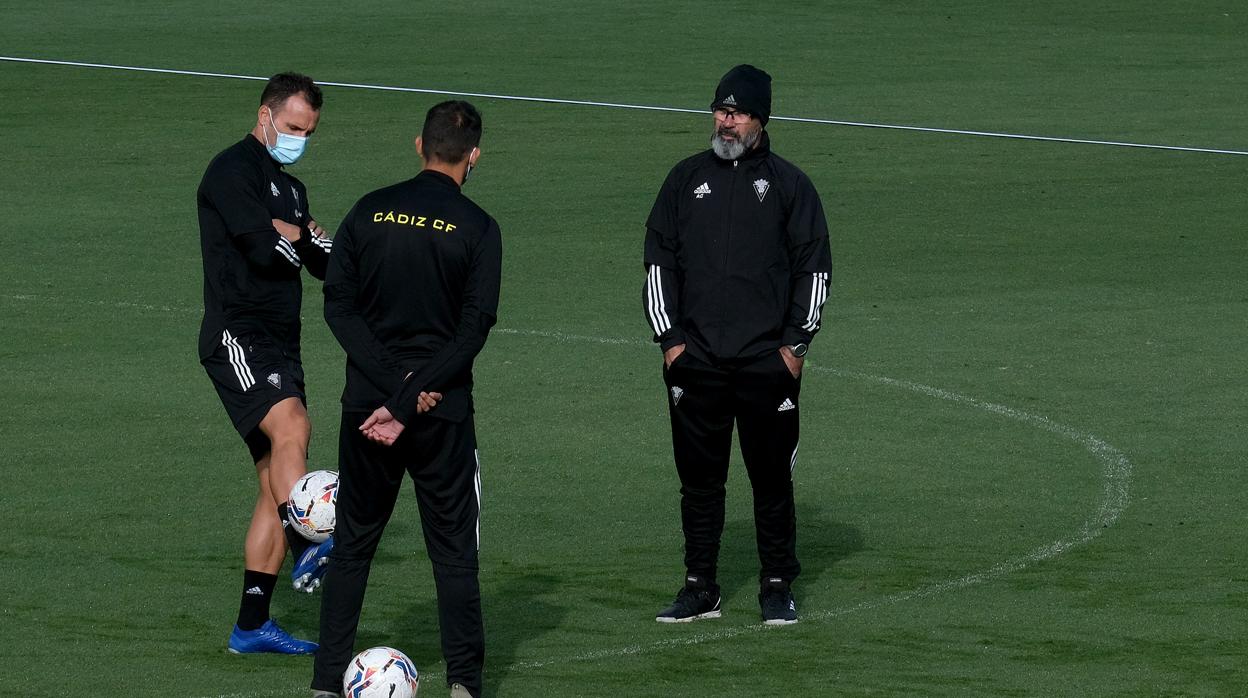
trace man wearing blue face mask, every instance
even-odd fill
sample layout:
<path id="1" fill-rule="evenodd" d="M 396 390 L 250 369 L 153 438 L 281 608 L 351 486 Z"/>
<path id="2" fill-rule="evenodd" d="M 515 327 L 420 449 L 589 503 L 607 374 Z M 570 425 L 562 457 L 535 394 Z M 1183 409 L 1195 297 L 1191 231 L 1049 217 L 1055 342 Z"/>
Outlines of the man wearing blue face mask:
<path id="1" fill-rule="evenodd" d="M 305 473 L 310 431 L 300 354 L 301 269 L 323 280 L 332 245 L 309 211 L 305 185 L 282 168 L 299 160 L 319 120 L 323 94 L 310 78 L 292 72 L 272 76 L 262 93 L 255 126 L 245 138 L 218 154 L 208 166 L 197 192 L 204 275 L 204 312 L 199 339 L 199 356 L 232 422 L 251 453 L 260 486 L 245 541 L 243 592 L 237 621 L 227 645 L 235 653 L 271 652 L 306 655 L 316 650 L 316 643 L 291 637 L 270 618 L 270 599 L 288 546 L 293 556 L 292 579 L 294 589 L 310 593 L 319 585 L 334 539 L 316 545 L 301 536 L 289 522 L 286 501 L 294 483 Z"/>

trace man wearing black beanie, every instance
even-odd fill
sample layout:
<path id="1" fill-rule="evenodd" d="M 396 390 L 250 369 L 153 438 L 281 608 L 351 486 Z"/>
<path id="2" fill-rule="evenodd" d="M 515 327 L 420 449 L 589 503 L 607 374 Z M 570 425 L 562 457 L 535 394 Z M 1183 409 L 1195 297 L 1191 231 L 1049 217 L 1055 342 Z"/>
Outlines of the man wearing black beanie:
<path id="1" fill-rule="evenodd" d="M 792 474 L 797 462 L 801 370 L 810 342 L 820 327 L 822 309 L 830 287 L 831 259 L 827 227 L 820 199 L 809 178 L 800 169 L 772 153 L 766 127 L 771 111 L 771 75 L 751 65 L 737 65 L 721 78 L 711 105 L 715 119 L 710 148 L 680 162 L 667 175 L 647 221 L 644 260 L 647 276 L 642 295 L 647 318 L 662 351 L 675 461 L 681 484 L 681 511 L 685 545 L 685 583 L 672 604 L 655 616 L 658 622 L 683 622 L 721 616 L 717 561 L 724 521 L 725 490 L 735 422 L 753 493 L 757 544 L 761 566 L 759 600 L 763 623 L 773 626 L 798 622 L 791 586 L 801 569 L 796 556 L 796 527 Z"/>

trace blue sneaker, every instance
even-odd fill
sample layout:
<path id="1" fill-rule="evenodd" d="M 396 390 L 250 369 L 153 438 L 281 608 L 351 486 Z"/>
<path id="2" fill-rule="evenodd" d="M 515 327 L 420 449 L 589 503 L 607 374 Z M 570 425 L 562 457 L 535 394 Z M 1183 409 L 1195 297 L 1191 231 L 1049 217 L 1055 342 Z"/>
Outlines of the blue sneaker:
<path id="1" fill-rule="evenodd" d="M 325 572 L 327 563 L 335 541 L 331 536 L 323 542 L 309 547 L 293 565 L 291 575 L 294 590 L 311 594 L 318 587 Z"/>
<path id="2" fill-rule="evenodd" d="M 258 629 L 246 631 L 240 629 L 235 625 L 227 643 L 230 652 L 236 654 L 259 653 L 277 653 L 295 655 L 313 654 L 318 648 L 317 643 L 292 637 L 271 619 Z"/>

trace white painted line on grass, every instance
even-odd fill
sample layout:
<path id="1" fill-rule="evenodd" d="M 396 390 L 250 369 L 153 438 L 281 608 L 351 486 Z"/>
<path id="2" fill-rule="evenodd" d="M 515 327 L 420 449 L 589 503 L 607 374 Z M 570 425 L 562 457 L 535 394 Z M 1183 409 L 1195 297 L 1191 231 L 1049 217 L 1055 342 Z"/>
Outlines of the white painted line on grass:
<path id="1" fill-rule="evenodd" d="M 490 333 L 510 335 L 536 337 L 554 340 L 567 343 L 593 343 L 611 345 L 624 345 L 651 346 L 653 342 L 641 339 L 611 338 L 583 335 L 569 334 L 558 332 L 531 330 L 523 330 L 507 328 L 493 328 Z"/>
<path id="2" fill-rule="evenodd" d="M 120 301 L 113 301 L 89 299 L 75 299 L 75 304 L 124 310 L 137 310 L 181 314 L 202 314 L 202 309 L 196 309 L 160 304 L 148 304 Z M 56 304 L 65 303 L 63 299 L 44 295 L 22 294 L 7 294 L 2 297 L 11 300 L 46 302 Z"/>
<path id="3" fill-rule="evenodd" d="M 974 130 L 915 126 L 804 117 L 770 116 L 771 120 L 792 122 L 944 134 L 1077 144 L 1231 155 L 1248 155 L 1248 151 L 1199 147 L 1178 146 L 1068 137 L 1058 137 Z M 698 114 L 710 114 L 709 110 L 610 102 L 446 90 L 358 83 L 349 83 L 317 80 L 317 85 L 346 88 L 465 97 L 567 105 Z M 175 75 L 267 81 L 268 77 L 236 74 L 85 62 L 5 56 L 0 56 L 0 61 L 22 63 L 105 69 Z"/>

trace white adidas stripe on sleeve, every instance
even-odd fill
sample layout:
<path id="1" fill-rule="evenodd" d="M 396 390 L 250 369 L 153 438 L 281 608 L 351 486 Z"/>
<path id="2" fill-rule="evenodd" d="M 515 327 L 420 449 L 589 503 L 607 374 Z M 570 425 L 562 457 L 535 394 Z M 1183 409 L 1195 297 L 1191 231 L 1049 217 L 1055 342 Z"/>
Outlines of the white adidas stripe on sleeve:
<path id="1" fill-rule="evenodd" d="M 291 244 L 286 238 L 279 236 L 278 242 L 275 249 L 285 257 L 293 265 L 297 267 L 302 267 L 301 260 Z"/>
<path id="2" fill-rule="evenodd" d="M 651 326 L 656 335 L 661 335 L 671 328 L 671 321 L 666 310 L 663 295 L 661 268 L 656 265 L 650 265 L 646 284 L 647 294 L 647 308 Z"/>
<path id="3" fill-rule="evenodd" d="M 812 332 L 819 330 L 822 307 L 827 300 L 828 292 L 828 280 L 829 274 L 825 272 L 817 272 L 812 274 L 811 287 L 807 317 L 802 329 Z"/>

